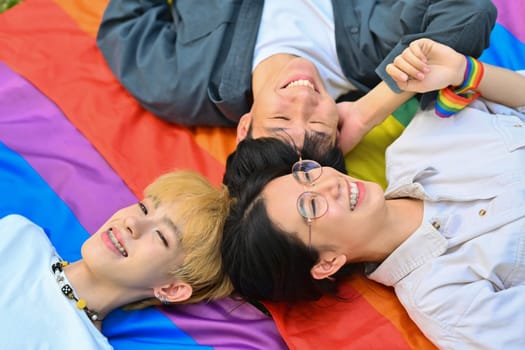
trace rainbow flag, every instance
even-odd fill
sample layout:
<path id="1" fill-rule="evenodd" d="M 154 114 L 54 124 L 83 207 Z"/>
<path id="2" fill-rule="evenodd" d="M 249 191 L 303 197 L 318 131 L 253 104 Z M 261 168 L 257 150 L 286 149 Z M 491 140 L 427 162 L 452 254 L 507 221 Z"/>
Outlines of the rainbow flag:
<path id="1" fill-rule="evenodd" d="M 200 172 L 216 185 L 221 182 L 226 157 L 235 147 L 235 132 L 231 129 L 205 128 L 187 128 L 165 123 L 141 108 L 111 74 L 95 44 L 95 33 L 108 0 L 25 0 L 0 16 L 0 192 L 4 196 L 0 203 L 0 217 L 12 213 L 24 215 L 45 229 L 60 254 L 67 260 L 79 259 L 80 244 L 117 209 L 137 201 L 145 185 L 164 172 L 175 169 L 192 169 Z M 307 349 L 430 349 L 434 348 L 407 316 L 391 290 L 357 276 L 343 287 L 348 303 L 326 299 L 293 307 L 285 304 L 266 304 L 274 319 L 269 318 L 249 303 L 227 298 L 216 302 L 136 311 L 114 311 L 105 321 L 103 331 L 116 349 Z M 499 10 L 498 24 L 493 32 L 491 45 L 480 60 L 517 70 L 525 68 L 525 26 L 520 15 L 525 13 L 525 0 L 494 1 Z M 411 101 L 371 133 L 347 158 L 352 174 L 384 183 L 384 148 L 400 134 L 414 113 L 415 105 Z"/>

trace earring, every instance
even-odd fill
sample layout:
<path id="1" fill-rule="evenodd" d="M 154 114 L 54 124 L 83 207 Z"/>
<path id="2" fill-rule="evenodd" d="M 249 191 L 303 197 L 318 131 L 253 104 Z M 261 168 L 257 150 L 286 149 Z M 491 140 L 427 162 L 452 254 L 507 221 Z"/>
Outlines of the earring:
<path id="1" fill-rule="evenodd" d="M 164 296 L 157 292 L 155 295 L 155 296 L 161 303 L 165 305 L 169 303 L 168 302 Z"/>

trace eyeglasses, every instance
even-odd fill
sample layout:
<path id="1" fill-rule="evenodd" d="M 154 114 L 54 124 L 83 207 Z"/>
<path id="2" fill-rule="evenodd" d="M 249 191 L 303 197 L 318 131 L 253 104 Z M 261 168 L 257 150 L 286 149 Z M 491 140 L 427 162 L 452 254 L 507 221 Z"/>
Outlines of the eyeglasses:
<path id="1" fill-rule="evenodd" d="M 322 194 L 312 191 L 308 191 L 306 190 L 298 197 L 296 206 L 299 213 L 302 217 L 306 219 L 309 231 L 308 246 L 311 247 L 311 231 L 312 221 L 321 217 L 328 211 L 328 203 L 326 198 Z M 292 166 L 292 175 L 297 182 L 305 187 L 307 186 L 313 187 L 316 180 L 319 179 L 322 174 L 322 168 L 320 164 L 312 160 L 303 160 L 301 159 Z"/>

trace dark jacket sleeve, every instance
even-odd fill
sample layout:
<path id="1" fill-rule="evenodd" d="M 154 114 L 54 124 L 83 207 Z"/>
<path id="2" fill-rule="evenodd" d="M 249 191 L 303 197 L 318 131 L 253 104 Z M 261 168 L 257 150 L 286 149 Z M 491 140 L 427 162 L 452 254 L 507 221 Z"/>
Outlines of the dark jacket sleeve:
<path id="1" fill-rule="evenodd" d="M 175 1 L 173 6 L 165 0 L 111 0 L 105 10 L 97 36 L 97 44 L 110 68 L 121 83 L 139 102 L 143 106 L 157 116 L 167 121 L 183 125 L 233 126 L 235 122 L 222 114 L 208 97 L 209 84 L 216 58 L 220 51 L 222 37 L 231 13 L 226 1 L 224 6 L 220 1 Z"/>
<path id="2" fill-rule="evenodd" d="M 420 38 L 429 38 L 453 48 L 458 52 L 478 58 L 489 45 L 490 35 L 495 23 L 497 15 L 497 10 L 490 0 L 432 0 L 427 2 L 427 9 L 421 19 L 410 18 L 411 12 L 403 8 L 394 6 L 392 16 L 399 18 L 401 25 L 405 22 L 417 20 L 421 23 L 420 33 L 409 33 L 402 36 L 398 42 L 376 69 L 376 73 L 396 92 L 401 91 L 393 80 L 386 72 L 386 66 L 407 47 L 413 41 Z M 401 6 L 410 6 L 412 1 L 400 1 Z"/>

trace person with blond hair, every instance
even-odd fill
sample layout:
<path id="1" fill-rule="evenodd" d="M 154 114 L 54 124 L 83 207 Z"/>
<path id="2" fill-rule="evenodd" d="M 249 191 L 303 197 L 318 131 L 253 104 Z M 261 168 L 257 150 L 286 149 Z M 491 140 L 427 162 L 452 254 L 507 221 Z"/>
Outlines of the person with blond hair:
<path id="1" fill-rule="evenodd" d="M 161 176 L 145 188 L 143 201 L 118 210 L 81 247 L 81 260 L 69 263 L 62 260 L 42 229 L 24 217 L 13 214 L 0 219 L 0 255 L 2 259 L 1 274 L 5 281 L 0 298 L 0 306 L 3 312 L 3 346 L 10 349 L 30 348 L 75 349 L 111 349 L 109 342 L 100 331 L 105 316 L 113 310 L 122 307 L 133 309 L 156 305 L 192 303 L 224 297 L 231 293 L 233 287 L 222 269 L 220 249 L 223 223 L 229 211 L 230 199 L 226 188 L 215 188 L 201 175 L 188 171 L 175 171 Z M 31 329 L 31 336 L 20 336 L 25 329 Z"/>

